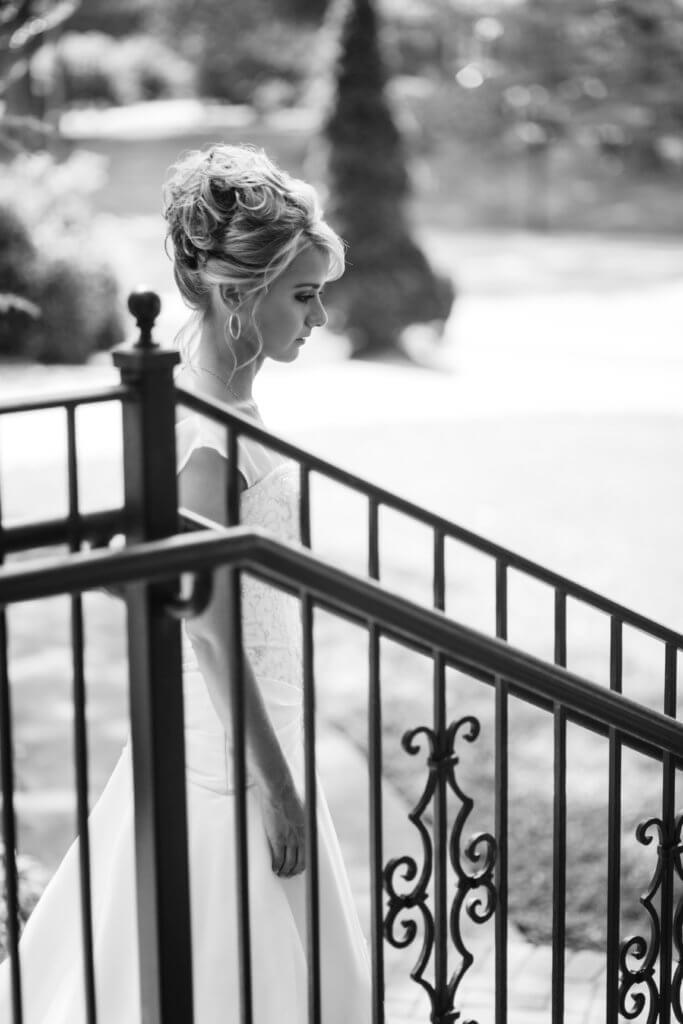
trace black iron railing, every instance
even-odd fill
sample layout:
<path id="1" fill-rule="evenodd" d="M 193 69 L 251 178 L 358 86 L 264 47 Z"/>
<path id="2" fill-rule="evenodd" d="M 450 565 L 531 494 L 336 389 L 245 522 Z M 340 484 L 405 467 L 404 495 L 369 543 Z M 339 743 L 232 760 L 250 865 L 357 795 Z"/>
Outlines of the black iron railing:
<path id="1" fill-rule="evenodd" d="M 68 516 L 49 520 L 35 519 L 21 523 L 7 524 L 0 513 L 0 565 L 12 554 L 40 547 L 65 546 L 73 553 L 86 545 L 97 545 L 119 532 L 125 532 L 128 524 L 125 508 L 87 514 L 81 514 L 79 499 L 79 466 L 76 421 L 76 410 L 97 404 L 123 401 L 132 394 L 124 385 L 21 402 L 4 403 L 2 416 L 58 409 L 64 410 L 64 428 L 66 436 L 68 505 Z M 85 685 L 82 599 L 79 593 L 71 595 L 71 641 L 73 686 L 76 811 L 79 836 L 81 926 L 84 938 L 84 993 L 89 1020 L 95 1020 L 94 974 L 92 956 L 92 915 L 90 881 L 90 850 L 88 838 L 88 752 L 85 710 Z M 16 1022 L 21 1020 L 20 976 L 17 949 L 19 938 L 19 897 L 16 858 L 16 827 L 13 803 L 14 773 L 11 696 L 8 667 L 8 644 L 6 611 L 4 605 L 0 609 L 0 775 L 2 782 L 2 815 L 5 858 L 5 889 L 6 925 Z"/>
<path id="2" fill-rule="evenodd" d="M 677 712 L 677 658 L 683 647 L 683 635 L 534 562 L 453 523 L 271 433 L 245 417 L 237 415 L 228 405 L 202 398 L 182 388 L 176 389 L 179 404 L 222 425 L 226 432 L 233 471 L 228 494 L 236 496 L 237 440 L 242 436 L 262 443 L 300 465 L 300 527 L 302 543 L 311 546 L 310 480 L 313 472 L 338 483 L 367 499 L 368 577 L 381 581 L 380 548 L 380 510 L 389 508 L 431 529 L 433 552 L 433 608 L 445 610 L 446 577 L 445 544 L 452 539 L 495 560 L 495 636 L 502 641 L 508 638 L 508 582 L 510 570 L 551 587 L 554 595 L 554 664 L 567 666 L 567 599 L 608 616 L 610 634 L 609 688 L 614 694 L 622 691 L 624 627 L 630 627 L 660 643 L 662 648 L 662 711 L 675 719 Z M 553 703 L 554 731 L 553 907 L 552 911 L 553 955 L 553 1020 L 561 1020 L 565 1011 L 567 802 L 567 717 L 562 703 Z M 619 943 L 622 807 L 622 744 L 619 732 L 612 730 L 609 734 L 609 787 L 607 975 L 611 978 L 630 974 Z M 371 635 L 374 698 L 368 707 L 373 724 L 368 751 L 377 773 L 381 775 L 381 709 L 377 667 L 379 634 L 375 630 Z M 669 756 L 664 754 L 662 768 L 662 821 L 674 822 L 675 794 L 675 770 Z M 508 740 L 508 686 L 501 681 L 497 698 L 496 747 L 506 748 Z M 434 695 L 437 733 L 445 737 L 443 665 L 436 662 Z M 668 870 L 661 882 L 663 921 L 670 921 L 673 913 L 673 874 Z M 436 799 L 437 850 L 444 851 L 447 839 L 444 794 Z M 660 939 L 648 946 L 647 962 L 630 973 L 635 985 L 653 968 Z M 496 922 L 502 943 L 507 925 L 507 890 L 504 884 L 497 893 L 500 910 Z M 612 984 L 607 989 L 607 1021 L 616 1021 L 620 1012 L 618 989 Z M 503 797 L 497 811 L 497 835 L 507 835 L 508 808 Z M 436 888 L 443 898 L 447 878 L 442 860 L 436 860 Z M 670 979 L 664 970 L 661 974 L 661 1006 L 670 1005 Z M 496 769 L 497 792 L 506 793 L 507 767 L 501 762 Z M 505 988 L 505 960 L 496 961 L 499 989 Z M 663 964 L 669 961 L 671 936 L 661 937 Z M 240 522 L 238 504 L 234 497 L 229 502 L 232 523 Z M 446 986 L 445 961 L 436 968 L 441 974 L 439 988 Z M 381 793 L 374 795 L 375 813 L 381 817 Z M 672 831 L 661 837 L 664 844 L 677 844 Z M 379 864 L 382 859 L 381 838 L 373 854 Z M 631 951 L 640 952 L 644 947 L 636 942 Z M 668 1020 L 668 1010 L 662 1009 L 662 1021 Z M 504 846 L 497 855 L 505 858 Z M 381 940 L 375 936 L 375 949 Z"/>
<path id="3" fill-rule="evenodd" d="M 675 718 L 677 703 L 677 653 L 683 649 L 683 635 L 602 596 L 511 551 L 478 536 L 271 433 L 221 403 L 207 400 L 177 387 L 178 403 L 221 424 L 226 431 L 226 450 L 232 452 L 229 494 L 236 496 L 237 440 L 241 435 L 262 443 L 299 464 L 301 493 L 300 526 L 302 541 L 310 546 L 310 477 L 315 471 L 363 495 L 368 501 L 368 577 L 381 580 L 379 514 L 381 507 L 389 507 L 431 528 L 433 535 L 433 601 L 435 609 L 445 608 L 446 572 L 444 554 L 446 538 L 457 540 L 495 559 L 495 637 L 506 641 L 508 630 L 508 570 L 512 569 L 554 588 L 554 664 L 563 667 L 567 664 L 567 599 L 571 598 L 610 617 L 610 691 L 622 692 L 623 626 L 632 627 L 662 643 L 664 658 L 663 712 Z M 567 716 L 565 706 L 548 694 L 547 706 L 554 716 L 553 925 L 553 1020 L 561 1020 L 564 1012 L 566 935 L 565 920 L 567 817 Z M 627 973 L 619 940 L 622 742 L 618 731 L 609 731 L 609 781 L 608 884 L 607 975 L 612 979 Z M 370 632 L 373 698 L 368 706 L 372 724 L 368 750 L 378 778 L 381 774 L 381 701 L 379 697 L 379 632 L 376 627 Z M 675 771 L 669 756 L 664 754 L 662 769 L 662 821 L 674 821 Z M 434 697 L 436 734 L 446 741 L 444 686 L 445 666 L 436 659 Z M 508 740 L 507 704 L 511 693 L 502 679 L 497 693 L 496 747 L 505 750 Z M 499 836 L 507 835 L 508 807 L 505 799 L 507 767 L 502 761 L 496 766 L 496 788 L 501 797 L 496 814 L 496 831 Z M 438 838 L 434 847 L 443 854 L 447 841 L 444 791 L 436 797 L 435 816 Z M 662 882 L 663 920 L 671 920 L 673 909 L 673 876 L 669 874 Z M 505 884 L 499 888 L 497 926 L 503 943 L 507 922 Z M 607 1021 L 616 1021 L 619 1011 L 617 987 L 610 985 L 607 998 Z M 445 864 L 436 859 L 436 888 L 442 900 L 446 885 Z M 496 960 L 499 990 L 506 990 L 505 959 Z M 668 975 L 661 973 L 662 1003 L 669 1002 Z M 381 836 L 374 849 L 375 875 L 382 860 Z M 239 508 L 235 499 L 229 499 L 232 523 L 239 523 Z M 374 814 L 381 819 L 381 791 L 373 794 Z M 438 987 L 446 988 L 445 961 L 436 968 L 442 975 Z M 382 940 L 379 933 L 374 938 L 375 951 Z M 643 968 L 637 968 L 632 977 L 640 979 Z M 500 860 L 506 856 L 504 845 L 497 854 Z M 663 949 L 663 956 L 668 958 L 671 950 Z M 448 756 L 435 750 L 434 757 Z"/>
<path id="4" fill-rule="evenodd" d="M 46 596 L 128 584 L 148 591 L 159 611 L 170 608 L 169 622 L 177 619 L 178 606 L 168 581 L 186 572 L 193 572 L 204 601 L 210 593 L 203 578 L 222 564 L 231 566 L 236 578 L 245 570 L 295 595 L 302 601 L 306 658 L 304 699 L 309 727 L 315 700 L 315 685 L 311 670 L 313 649 L 312 610 L 317 606 L 410 646 L 433 659 L 437 692 L 442 690 L 442 668 L 453 666 L 496 688 L 499 714 L 505 705 L 500 694 L 530 701 L 555 713 L 559 705 L 564 719 L 606 734 L 617 733 L 622 744 L 683 767 L 683 724 L 451 621 L 439 614 L 317 560 L 310 553 L 284 546 L 263 532 L 238 528 L 222 535 L 209 532 L 138 545 L 121 552 L 80 554 L 8 568 L 0 581 L 0 601 L 5 604 Z M 400 913 L 417 908 L 423 920 L 423 945 L 415 975 L 431 996 L 433 1020 L 449 1020 L 460 978 L 448 978 L 444 986 L 427 981 L 422 971 L 431 956 L 446 964 L 448 945 L 454 941 L 454 924 L 468 912 L 464 898 L 479 889 L 488 907 L 473 920 L 504 914 L 498 898 L 506 880 L 502 843 L 493 836 L 477 837 L 483 866 L 469 875 L 462 873 L 452 900 L 444 893 L 430 901 L 428 890 L 438 859 L 438 824 L 432 841 L 418 813 L 412 815 L 422 834 L 425 859 L 420 868 L 409 858 L 400 858 L 382 867 L 389 904 L 374 923 L 374 931 L 395 940 Z M 424 805 L 433 796 L 443 801 L 449 788 L 457 792 L 454 754 L 461 733 L 476 731 L 476 720 L 466 717 L 447 726 L 438 708 L 433 727 L 420 726 L 410 731 L 408 746 L 422 733 L 430 748 Z M 313 926 L 318 914 L 315 830 L 315 746 L 308 735 L 306 745 L 306 777 L 309 788 L 306 806 L 310 867 L 308 875 L 309 921 Z M 503 929 L 497 929 L 496 1021 L 506 1020 L 506 943 Z M 235 661 L 233 702 L 236 739 L 244 734 L 239 725 L 243 717 L 241 661 Z M 680 849 L 664 841 L 659 872 L 679 870 Z M 400 893 L 394 883 L 398 871 L 411 866 L 418 881 L 409 893 Z M 246 954 L 242 979 L 245 1021 L 249 1021 L 250 966 Z M 241 892 L 245 894 L 249 868 L 245 844 L 240 842 Z M 319 965 L 315 926 L 308 931 L 314 979 Z M 661 944 L 662 977 L 672 975 L 671 947 Z M 244 742 L 234 744 L 236 777 L 244 776 Z M 249 905 L 245 898 L 239 902 L 242 935 L 249 933 Z M 160 1020 L 171 1022 L 189 1020 L 176 1008 L 167 1008 Z M 680 1006 L 680 971 L 673 978 L 670 999 Z M 373 843 L 378 844 L 382 823 L 371 815 Z M 382 1020 L 381 989 L 375 987 L 375 1017 Z M 183 779 L 174 779 L 172 799 L 182 798 Z M 506 756 L 502 744 L 497 752 L 500 773 Z M 319 991 L 314 982 L 312 1006 L 318 1005 Z M 244 803 L 244 789 L 237 788 L 237 803 Z M 503 812 L 502 795 L 499 791 L 498 822 Z M 370 767 L 370 787 L 379 784 Z M 656 1001 L 660 1005 L 665 993 L 657 989 Z M 233 623 L 235 639 L 239 637 L 239 624 Z M 450 858 L 461 856 L 450 847 Z M 176 971 L 183 960 L 175 958 Z M 680 831 L 681 822 L 670 822 Z"/>
<path id="5" fill-rule="evenodd" d="M 551 713 L 554 736 L 552 1021 L 559 1024 L 565 1013 L 565 922 L 567 887 L 567 724 L 606 735 L 609 745 L 607 884 L 606 1022 L 634 1018 L 639 997 L 648 1022 L 681 1020 L 681 944 L 683 905 L 674 888 L 681 878 L 681 819 L 675 814 L 675 777 L 683 756 L 683 727 L 676 721 L 678 652 L 683 648 L 682 635 L 330 463 L 273 434 L 226 406 L 172 385 L 175 354 L 155 348 L 150 331 L 159 306 L 155 296 L 145 296 L 132 302 L 142 332 L 137 347 L 116 354 L 123 386 L 78 395 L 7 405 L 0 413 L 21 413 L 62 406 L 65 410 L 69 512 L 64 518 L 0 525 L 0 556 L 43 546 L 64 545 L 71 552 L 59 562 L 7 566 L 0 574 L 0 605 L 56 593 L 71 593 L 76 765 L 87 1024 L 96 1024 L 90 909 L 85 709 L 81 591 L 125 585 L 129 614 L 129 644 L 142 980 L 150 1024 L 171 1024 L 192 1019 L 184 803 L 182 703 L 178 617 L 195 613 L 208 597 L 210 572 L 222 561 L 231 568 L 236 605 L 239 609 L 239 577 L 244 568 L 299 595 L 304 621 L 304 697 L 307 792 L 315 794 L 315 702 L 313 610 L 320 606 L 363 625 L 369 641 L 368 726 L 373 1012 L 375 1024 L 384 1020 L 384 943 L 405 947 L 420 938 L 415 924 L 398 934 L 402 914 L 409 910 L 420 915 L 422 943 L 412 975 L 426 991 L 434 1024 L 455 1019 L 460 983 L 472 961 L 461 935 L 460 919 L 495 920 L 495 1022 L 505 1024 L 508 1013 L 509 708 L 518 699 Z M 367 502 L 368 578 L 352 577 L 301 550 L 286 548 L 255 531 L 179 536 L 173 427 L 176 405 L 213 420 L 226 432 L 229 524 L 239 524 L 238 438 L 255 439 L 300 465 L 300 534 L 305 547 L 311 544 L 311 478 L 315 473 L 359 493 Z M 380 640 L 391 636 L 432 659 L 432 723 L 414 726 L 403 739 L 406 751 L 416 753 L 420 736 L 429 747 L 424 792 L 410 816 L 422 843 L 423 863 L 404 856 L 385 863 L 382 829 L 382 691 Z M 660 833 L 653 882 L 642 901 L 651 922 L 651 939 L 621 940 L 620 927 L 622 748 L 631 747 L 662 763 L 661 813 L 642 825 L 639 837 L 645 843 L 655 827 Z M 445 709 L 449 666 L 495 688 L 495 806 L 493 831 L 463 846 L 465 813 L 452 822 L 448 794 L 463 799 L 456 775 L 456 744 L 475 739 L 480 724 L 469 715 L 450 723 Z M 91 514 L 80 512 L 75 410 L 81 405 L 109 401 L 123 404 L 125 506 Z M 433 609 L 391 594 L 382 585 L 380 512 L 385 508 L 401 513 L 431 530 Z M 9 946 L 15 999 L 14 1024 L 22 1024 L 18 940 L 11 690 L 4 610 L 0 616 L 0 736 Z M 495 637 L 481 635 L 450 620 L 445 613 L 447 577 L 445 546 L 452 539 L 492 559 L 495 566 Z M 554 666 L 508 646 L 508 580 L 511 569 L 550 587 L 554 595 Z M 599 686 L 567 672 L 567 599 L 604 613 L 610 622 L 609 687 Z M 624 627 L 641 631 L 661 645 L 663 658 L 663 714 L 622 696 Z M 311 1021 L 319 1005 L 315 800 L 308 799 L 307 818 Z M 250 1020 L 249 927 L 244 793 L 237 785 L 243 1020 Z M 236 780 L 245 778 L 239 623 L 232 621 Z M 82 553 L 80 548 L 104 544 L 113 533 L 126 533 L 129 547 L 123 551 Z M 196 573 L 196 590 L 189 600 L 177 596 L 176 576 L 185 570 Z M 407 892 L 396 884 L 401 870 L 415 881 Z M 183 512 L 185 530 L 207 525 Z M 476 911 L 467 900 L 476 892 L 484 899 Z M 455 972 L 448 967 L 454 949 L 461 960 Z"/>

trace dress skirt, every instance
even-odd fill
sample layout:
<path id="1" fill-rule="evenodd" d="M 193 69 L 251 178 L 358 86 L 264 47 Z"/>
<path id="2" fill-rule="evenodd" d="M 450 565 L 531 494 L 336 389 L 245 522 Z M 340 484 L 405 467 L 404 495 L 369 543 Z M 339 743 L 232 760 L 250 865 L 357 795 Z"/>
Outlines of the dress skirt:
<path id="1" fill-rule="evenodd" d="M 230 753 L 225 736 L 196 727 L 206 723 L 195 712 L 198 701 L 186 699 L 186 751 L 194 1012 L 194 1024 L 238 1024 L 240 1018 L 235 863 L 235 796 L 230 784 Z M 90 817 L 94 951 L 98 1024 L 141 1024 L 134 863 L 134 820 L 131 751 L 127 745 Z M 306 873 L 281 879 L 272 871 L 270 850 L 262 822 L 256 786 L 247 786 L 250 911 L 254 1021 L 303 1024 L 307 1018 Z M 86 1024 L 80 915 L 78 839 L 54 875 L 26 925 L 20 944 L 24 1024 Z M 320 895 L 320 960 L 323 1024 L 353 1024 L 370 1020 L 369 960 L 328 807 L 319 786 L 317 803 Z M 0 1022 L 12 1022 L 8 962 L 0 965 Z M 186 694 L 206 692 L 202 678 L 186 680 Z M 296 779 L 302 776 L 301 755 L 290 751 L 290 761 Z"/>

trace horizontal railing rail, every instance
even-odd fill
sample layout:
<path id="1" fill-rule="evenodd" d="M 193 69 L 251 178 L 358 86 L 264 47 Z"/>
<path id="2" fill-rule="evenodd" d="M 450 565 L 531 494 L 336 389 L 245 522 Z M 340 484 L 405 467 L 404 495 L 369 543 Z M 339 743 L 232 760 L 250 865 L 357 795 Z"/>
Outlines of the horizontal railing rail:
<path id="1" fill-rule="evenodd" d="M 72 391 L 61 393 L 51 393 L 41 398 L 37 397 L 22 397 L 0 403 L 0 416 L 42 411 L 60 408 L 67 409 L 119 400 L 125 400 L 133 398 L 135 393 L 132 389 L 125 385 L 118 384 L 98 387 L 81 391 Z"/>
<path id="2" fill-rule="evenodd" d="M 417 650 L 426 652 L 441 651 L 451 663 L 492 681 L 501 676 L 549 707 L 559 702 L 576 715 L 597 720 L 605 729 L 616 728 L 639 748 L 645 744 L 670 753 L 683 765 L 683 724 L 576 675 L 454 621 L 439 612 L 425 608 L 374 583 L 323 562 L 309 552 L 285 545 L 260 529 L 240 527 L 219 533 L 199 532 L 146 543 L 115 551 L 75 553 L 67 557 L 41 559 L 6 567 L 0 575 L 0 605 L 96 589 L 121 587 L 134 581 L 160 581 L 186 573 L 210 573 L 218 563 L 257 572 L 259 576 L 296 594 L 302 588 L 319 602 L 354 621 L 378 623 L 387 634 L 399 637 Z"/>
<path id="3" fill-rule="evenodd" d="M 130 401 L 136 398 L 136 390 L 126 385 L 115 385 L 40 397 L 20 398 L 0 403 L 0 431 L 4 417 L 59 409 L 64 411 L 67 455 L 66 473 L 69 498 L 69 510 L 66 515 L 47 519 L 31 518 L 7 523 L 0 518 L 0 562 L 3 556 L 32 549 L 68 544 L 73 551 L 85 544 L 92 545 L 105 544 L 115 533 L 125 533 L 130 523 L 130 516 L 126 509 L 108 509 L 91 513 L 83 513 L 79 507 L 79 469 L 76 413 L 78 409 L 105 403 Z"/>
<path id="4" fill-rule="evenodd" d="M 657 639 L 683 649 L 683 634 L 658 622 L 575 581 L 459 525 L 454 522 L 337 465 L 260 426 L 252 419 L 239 413 L 229 404 L 203 397 L 176 385 L 177 403 L 259 442 L 299 464 L 304 475 L 317 472 L 364 495 L 373 503 L 375 517 L 378 505 L 390 508 L 434 530 L 442 539 L 456 540 L 494 559 L 499 566 L 516 570 L 555 589 L 559 594 L 576 599 Z"/>
<path id="5" fill-rule="evenodd" d="M 0 550 L 6 554 L 11 554 L 37 548 L 56 546 L 72 542 L 94 546 L 101 546 L 109 542 L 112 536 L 118 533 L 124 534 L 127 530 L 130 518 L 125 508 L 88 513 L 80 513 L 73 517 L 66 516 L 45 520 L 14 522 L 10 525 L 0 528 Z"/>

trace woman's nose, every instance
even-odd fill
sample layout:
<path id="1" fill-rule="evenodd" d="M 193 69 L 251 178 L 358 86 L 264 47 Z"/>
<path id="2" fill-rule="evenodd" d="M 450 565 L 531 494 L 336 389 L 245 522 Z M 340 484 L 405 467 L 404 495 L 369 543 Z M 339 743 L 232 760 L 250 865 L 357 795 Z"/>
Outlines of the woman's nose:
<path id="1" fill-rule="evenodd" d="M 311 308 L 307 319 L 310 326 L 324 326 L 328 320 L 327 314 L 324 306 L 319 296 L 317 300 Z"/>

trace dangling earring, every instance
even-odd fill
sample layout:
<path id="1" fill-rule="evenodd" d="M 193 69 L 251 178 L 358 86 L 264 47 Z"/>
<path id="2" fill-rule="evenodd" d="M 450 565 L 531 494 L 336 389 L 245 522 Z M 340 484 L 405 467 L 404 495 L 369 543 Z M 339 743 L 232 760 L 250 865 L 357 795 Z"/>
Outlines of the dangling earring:
<path id="1" fill-rule="evenodd" d="M 235 312 L 230 314 L 228 322 L 228 330 L 233 340 L 238 340 L 241 333 L 241 323 L 239 315 Z"/>

